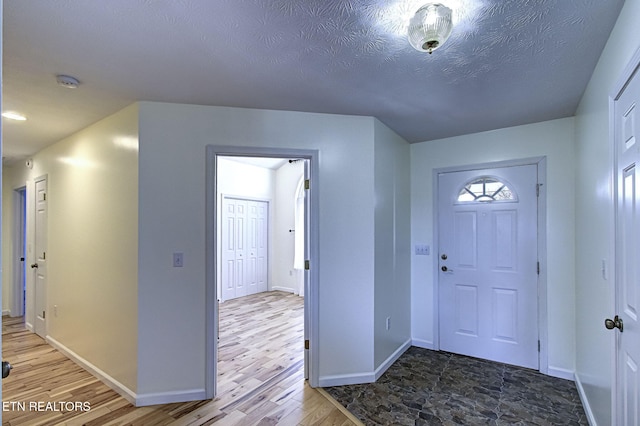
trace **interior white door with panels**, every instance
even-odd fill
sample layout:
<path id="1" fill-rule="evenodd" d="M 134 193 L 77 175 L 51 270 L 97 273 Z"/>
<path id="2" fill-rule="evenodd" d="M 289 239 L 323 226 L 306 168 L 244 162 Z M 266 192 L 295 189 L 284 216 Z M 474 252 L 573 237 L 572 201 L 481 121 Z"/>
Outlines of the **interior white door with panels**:
<path id="1" fill-rule="evenodd" d="M 268 229 L 267 225 L 268 211 L 269 206 L 267 202 L 259 201 L 247 201 L 248 224 L 247 241 L 247 250 L 248 254 L 247 263 L 248 272 L 247 277 L 247 294 L 252 294 L 267 291 L 267 255 L 268 251 L 267 240 Z"/>
<path id="2" fill-rule="evenodd" d="M 267 290 L 268 256 L 268 217 L 269 203 L 265 201 L 259 201 L 223 196 L 222 202 L 221 243 L 221 293 L 222 301 L 257 293 Z"/>
<path id="3" fill-rule="evenodd" d="M 47 181 L 46 176 L 35 180 L 35 227 L 34 231 L 35 241 L 33 258 L 34 262 L 30 265 L 35 277 L 34 284 L 34 308 L 35 314 L 34 329 L 35 333 L 44 338 L 46 337 L 46 298 L 47 276 L 47 202 Z"/>
<path id="4" fill-rule="evenodd" d="M 615 332 L 615 354 L 614 358 L 616 375 L 615 398 L 617 425 L 636 425 L 640 424 L 640 290 L 640 270 L 638 263 L 640 252 L 640 174 L 638 168 L 640 164 L 640 118 L 639 114 L 640 92 L 640 78 L 636 67 L 630 78 L 624 81 L 613 105 L 614 118 L 613 122 L 617 180 L 615 193 L 617 203 L 615 245 L 616 273 L 615 288 L 615 316 L 605 320 L 605 326 Z M 640 66 L 640 55 L 636 55 L 637 62 Z"/>
<path id="5" fill-rule="evenodd" d="M 510 167 L 442 173 L 438 174 L 439 270 L 438 274 L 439 316 L 439 342 L 441 350 L 535 369 L 539 369 L 537 227 L 537 165 L 522 165 Z"/>

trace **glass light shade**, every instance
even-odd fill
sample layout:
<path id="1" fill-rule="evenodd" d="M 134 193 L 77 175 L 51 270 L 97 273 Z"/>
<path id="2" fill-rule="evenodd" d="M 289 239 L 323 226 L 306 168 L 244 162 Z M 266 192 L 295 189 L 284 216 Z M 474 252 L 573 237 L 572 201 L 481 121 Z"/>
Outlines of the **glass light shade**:
<path id="1" fill-rule="evenodd" d="M 447 40 L 451 33 L 453 25 L 452 22 L 452 12 L 450 8 L 438 3 L 431 3 L 423 6 L 419 9 L 409 23 L 408 34 L 408 39 L 411 45 L 418 51 L 431 53 L 443 44 Z"/>

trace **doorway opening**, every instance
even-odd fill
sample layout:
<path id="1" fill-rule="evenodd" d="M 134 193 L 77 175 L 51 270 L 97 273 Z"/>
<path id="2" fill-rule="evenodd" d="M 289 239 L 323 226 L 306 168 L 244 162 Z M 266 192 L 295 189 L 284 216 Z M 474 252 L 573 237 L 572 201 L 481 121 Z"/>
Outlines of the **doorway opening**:
<path id="1" fill-rule="evenodd" d="M 274 380 L 295 379 L 309 379 L 310 386 L 317 386 L 318 374 L 313 342 L 317 339 L 317 295 L 317 271 L 309 267 L 317 263 L 317 228 L 314 224 L 317 216 L 317 187 L 312 183 L 317 172 L 317 151 L 209 146 L 207 153 L 207 396 L 213 398 L 217 389 L 245 387 L 248 392 Z"/>
<path id="2" fill-rule="evenodd" d="M 14 190 L 13 195 L 13 204 L 14 208 L 13 217 L 13 288 L 10 313 L 11 317 L 17 317 L 24 316 L 26 303 L 26 219 L 26 202 L 27 198 L 26 187 L 22 187 Z"/>

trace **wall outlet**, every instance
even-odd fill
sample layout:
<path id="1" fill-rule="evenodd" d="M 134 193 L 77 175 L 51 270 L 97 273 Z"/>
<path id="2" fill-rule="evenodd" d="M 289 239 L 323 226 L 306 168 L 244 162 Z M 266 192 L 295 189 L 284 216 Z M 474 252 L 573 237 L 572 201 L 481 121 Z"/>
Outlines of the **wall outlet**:
<path id="1" fill-rule="evenodd" d="M 418 244 L 416 245 L 415 246 L 415 255 L 430 255 L 430 246 L 428 245 L 422 244 Z"/>
<path id="2" fill-rule="evenodd" d="M 173 267 L 183 267 L 183 253 L 179 252 L 175 252 L 174 254 L 173 252 Z"/>
<path id="3" fill-rule="evenodd" d="M 386 320 L 386 330 L 390 330 L 391 326 L 391 317 L 387 317 Z"/>

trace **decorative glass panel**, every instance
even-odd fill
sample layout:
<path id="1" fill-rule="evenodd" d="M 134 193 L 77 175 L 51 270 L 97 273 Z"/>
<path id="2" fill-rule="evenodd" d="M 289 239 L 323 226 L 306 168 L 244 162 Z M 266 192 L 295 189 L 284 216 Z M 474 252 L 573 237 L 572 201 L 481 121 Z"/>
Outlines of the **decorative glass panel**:
<path id="1" fill-rule="evenodd" d="M 477 178 L 466 184 L 458 194 L 457 202 L 461 203 L 470 202 L 482 202 L 505 201 L 517 201 L 517 197 L 509 187 L 504 183 L 495 178 L 486 176 L 484 177 Z"/>

